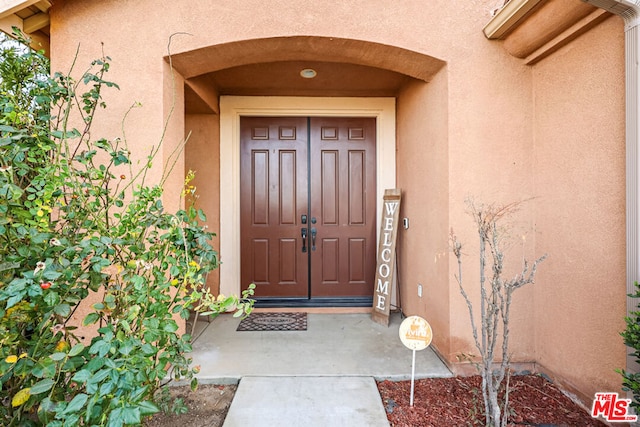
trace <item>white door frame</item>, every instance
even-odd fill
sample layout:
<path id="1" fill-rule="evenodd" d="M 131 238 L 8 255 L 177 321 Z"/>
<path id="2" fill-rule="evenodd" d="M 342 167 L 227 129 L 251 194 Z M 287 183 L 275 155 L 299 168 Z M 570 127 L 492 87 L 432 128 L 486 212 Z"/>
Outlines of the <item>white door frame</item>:
<path id="1" fill-rule="evenodd" d="M 256 97 L 220 96 L 220 239 L 220 293 L 227 295 L 240 293 L 241 254 L 240 249 L 240 116 L 299 116 L 376 117 L 377 136 L 376 157 L 377 214 L 381 212 L 384 189 L 395 188 L 396 182 L 396 163 L 395 159 L 396 139 L 396 123 L 395 98 L 334 98 L 312 97 Z"/>

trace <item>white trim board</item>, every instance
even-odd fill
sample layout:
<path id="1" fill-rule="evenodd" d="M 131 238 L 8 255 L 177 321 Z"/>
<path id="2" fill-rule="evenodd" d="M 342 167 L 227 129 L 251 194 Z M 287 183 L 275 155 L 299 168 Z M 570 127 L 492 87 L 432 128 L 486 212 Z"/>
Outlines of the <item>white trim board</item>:
<path id="1" fill-rule="evenodd" d="M 377 201 L 376 213 L 381 212 L 384 189 L 396 187 L 396 163 L 395 159 L 396 137 L 396 123 L 395 98 L 334 98 L 312 97 L 252 97 L 220 96 L 220 254 L 222 263 L 220 267 L 220 293 L 227 295 L 240 294 L 240 116 L 294 116 L 375 117 L 377 125 L 376 169 Z"/>

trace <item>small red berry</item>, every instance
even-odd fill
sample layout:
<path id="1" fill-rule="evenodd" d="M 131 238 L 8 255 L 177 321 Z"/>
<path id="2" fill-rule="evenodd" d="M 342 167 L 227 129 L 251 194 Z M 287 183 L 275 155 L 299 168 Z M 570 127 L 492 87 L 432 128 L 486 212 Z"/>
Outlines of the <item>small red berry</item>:
<path id="1" fill-rule="evenodd" d="M 40 285 L 40 287 L 44 290 L 49 289 L 51 286 L 52 285 L 51 282 L 42 282 Z"/>
<path id="2" fill-rule="evenodd" d="M 124 180 L 125 178 L 126 180 L 126 177 L 123 173 L 121 176 L 120 174 L 120 179 Z"/>

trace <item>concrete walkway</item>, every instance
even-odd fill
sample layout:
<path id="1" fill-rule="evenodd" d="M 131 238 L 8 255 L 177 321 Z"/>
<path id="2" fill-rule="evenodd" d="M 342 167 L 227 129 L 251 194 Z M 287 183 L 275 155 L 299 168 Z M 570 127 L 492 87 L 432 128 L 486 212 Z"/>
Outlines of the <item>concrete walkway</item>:
<path id="1" fill-rule="evenodd" d="M 372 377 L 246 377 L 241 380 L 231 406 L 224 423 L 224 427 L 272 426 L 373 427 L 385 427 L 389 426 L 375 381 Z"/>
<path id="2" fill-rule="evenodd" d="M 265 332 L 236 332 L 239 320 L 229 315 L 220 316 L 210 323 L 200 321 L 192 355 L 194 364 L 202 366 L 198 378 L 201 383 L 240 383 L 226 419 L 224 426 L 272 426 L 276 425 L 299 426 L 388 426 L 386 415 L 374 380 L 397 380 L 410 379 L 412 352 L 399 341 L 398 329 L 402 319 L 399 314 L 393 314 L 388 328 L 372 322 L 369 314 L 317 314 L 309 313 L 307 331 Z M 451 373 L 432 350 L 427 349 L 416 353 L 416 378 L 449 377 Z"/>

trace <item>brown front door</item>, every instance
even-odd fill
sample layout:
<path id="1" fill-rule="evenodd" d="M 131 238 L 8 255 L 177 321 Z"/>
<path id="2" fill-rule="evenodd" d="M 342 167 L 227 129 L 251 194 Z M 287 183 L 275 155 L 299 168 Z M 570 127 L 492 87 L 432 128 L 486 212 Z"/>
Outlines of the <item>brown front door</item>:
<path id="1" fill-rule="evenodd" d="M 374 118 L 272 118 L 242 117 L 241 123 L 241 277 L 243 290 L 250 283 L 256 283 L 256 298 L 294 299 L 316 301 L 345 300 L 372 296 L 376 259 L 375 236 L 375 139 L 376 127 Z"/>

